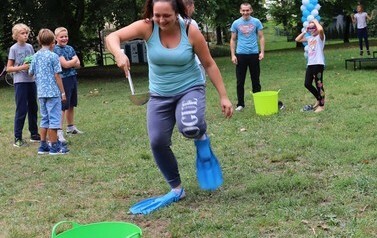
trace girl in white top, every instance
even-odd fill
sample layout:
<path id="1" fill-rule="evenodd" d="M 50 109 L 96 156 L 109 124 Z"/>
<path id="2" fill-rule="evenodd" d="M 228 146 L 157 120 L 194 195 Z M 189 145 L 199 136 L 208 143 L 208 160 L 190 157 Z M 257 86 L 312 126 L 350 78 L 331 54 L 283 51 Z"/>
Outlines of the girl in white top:
<path id="1" fill-rule="evenodd" d="M 363 54 L 363 44 L 362 42 L 364 37 L 365 45 L 367 50 L 367 54 L 370 55 L 368 38 L 367 25 L 367 20 L 371 20 L 372 18 L 367 14 L 369 13 L 364 12 L 363 6 L 362 5 L 358 5 L 357 8 L 357 13 L 353 15 L 352 14 L 352 19 L 353 23 L 356 23 L 357 27 L 357 35 L 359 40 L 360 56 L 364 55 Z"/>
<path id="2" fill-rule="evenodd" d="M 323 85 L 323 74 L 325 62 L 324 57 L 324 52 L 323 52 L 325 41 L 325 36 L 323 28 L 315 18 L 308 25 L 305 32 L 304 31 L 294 39 L 298 42 L 308 42 L 308 58 L 306 74 L 305 79 L 305 87 L 313 94 L 316 99 L 316 101 L 313 107 L 315 112 L 320 112 L 324 110 L 325 98 L 325 93 Z M 306 36 L 307 32 L 311 35 Z M 315 82 L 315 86 L 313 86 L 313 81 Z"/>

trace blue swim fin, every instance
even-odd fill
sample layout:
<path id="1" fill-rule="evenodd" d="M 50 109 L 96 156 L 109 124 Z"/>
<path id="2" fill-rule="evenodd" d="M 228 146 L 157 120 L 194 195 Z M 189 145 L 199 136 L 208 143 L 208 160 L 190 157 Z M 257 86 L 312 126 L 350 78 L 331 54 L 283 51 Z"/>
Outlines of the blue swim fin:
<path id="1" fill-rule="evenodd" d="M 132 214 L 142 214 L 146 215 L 161 208 L 165 207 L 173 203 L 178 201 L 185 196 L 184 189 L 181 189 L 181 192 L 178 194 L 172 190 L 164 196 L 148 198 L 141 201 L 140 201 L 132 206 L 128 211 Z"/>
<path id="2" fill-rule="evenodd" d="M 215 190 L 221 186 L 223 182 L 222 171 L 218 160 L 212 151 L 209 138 L 208 137 L 204 140 L 195 140 L 195 144 L 197 149 L 197 156 L 196 161 L 197 177 L 200 188 L 204 190 Z"/>

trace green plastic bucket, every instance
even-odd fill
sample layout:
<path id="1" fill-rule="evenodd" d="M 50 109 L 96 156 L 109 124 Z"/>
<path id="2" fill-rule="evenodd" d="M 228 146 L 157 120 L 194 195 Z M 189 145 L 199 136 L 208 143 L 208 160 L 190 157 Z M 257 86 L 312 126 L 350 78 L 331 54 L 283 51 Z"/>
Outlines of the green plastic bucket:
<path id="1" fill-rule="evenodd" d="M 52 232 L 51 238 L 139 238 L 142 236 L 142 232 L 140 228 L 134 224 L 130 223 L 122 222 L 106 222 L 94 223 L 83 225 L 74 222 L 66 221 L 62 221 L 54 225 Z M 72 227 L 72 228 L 56 235 L 57 227 L 65 223 L 69 223 Z"/>
<path id="2" fill-rule="evenodd" d="M 254 93 L 252 93 L 254 101 L 254 103 L 256 114 L 261 115 L 270 115 L 274 114 L 278 112 L 278 94 L 280 90 L 278 91 L 265 91 Z"/>

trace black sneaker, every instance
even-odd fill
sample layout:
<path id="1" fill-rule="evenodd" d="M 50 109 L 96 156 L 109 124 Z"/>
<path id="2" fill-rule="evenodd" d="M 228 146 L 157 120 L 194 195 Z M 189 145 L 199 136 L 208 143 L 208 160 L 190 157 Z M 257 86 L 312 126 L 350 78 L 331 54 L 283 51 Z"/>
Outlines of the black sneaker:
<path id="1" fill-rule="evenodd" d="M 30 140 L 30 142 L 40 142 L 41 138 L 39 134 L 34 134 L 36 135 L 31 135 Z"/>
<path id="2" fill-rule="evenodd" d="M 371 55 L 370 51 L 368 49 L 367 54 L 370 55 Z"/>
<path id="3" fill-rule="evenodd" d="M 22 147 L 27 145 L 25 140 L 24 140 L 20 138 L 16 138 L 14 144 L 13 143 L 14 147 Z"/>
<path id="4" fill-rule="evenodd" d="M 304 109 L 301 109 L 302 112 L 306 112 L 313 111 L 314 110 L 313 106 L 309 104 L 310 105 L 306 105 L 302 108 Z"/>
<path id="5" fill-rule="evenodd" d="M 282 110 L 285 109 L 285 106 L 282 101 L 278 101 L 278 109 Z"/>
<path id="6" fill-rule="evenodd" d="M 360 56 L 363 56 L 363 51 L 361 49 L 360 54 Z"/>

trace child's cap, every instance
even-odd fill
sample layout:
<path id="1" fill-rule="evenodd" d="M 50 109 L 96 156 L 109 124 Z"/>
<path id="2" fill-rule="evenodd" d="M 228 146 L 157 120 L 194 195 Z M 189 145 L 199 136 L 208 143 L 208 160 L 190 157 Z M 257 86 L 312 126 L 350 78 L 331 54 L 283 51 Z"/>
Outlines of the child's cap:
<path id="1" fill-rule="evenodd" d="M 12 28 L 12 38 L 15 40 L 17 40 L 18 34 L 23 30 L 27 31 L 28 34 L 30 32 L 30 28 L 26 25 L 22 23 L 19 23 L 15 25 Z"/>

